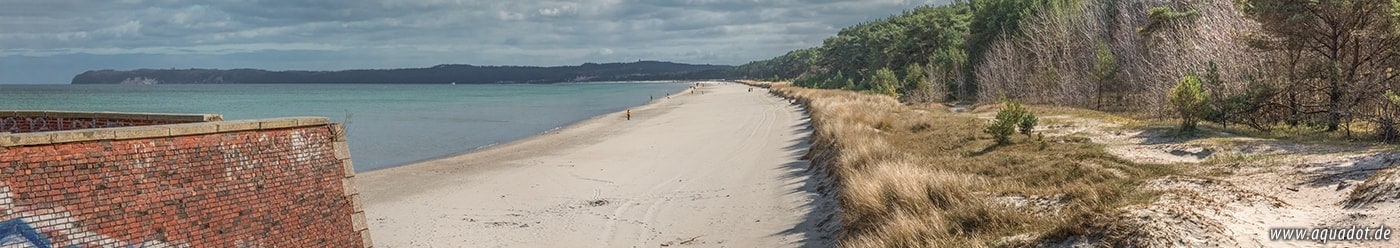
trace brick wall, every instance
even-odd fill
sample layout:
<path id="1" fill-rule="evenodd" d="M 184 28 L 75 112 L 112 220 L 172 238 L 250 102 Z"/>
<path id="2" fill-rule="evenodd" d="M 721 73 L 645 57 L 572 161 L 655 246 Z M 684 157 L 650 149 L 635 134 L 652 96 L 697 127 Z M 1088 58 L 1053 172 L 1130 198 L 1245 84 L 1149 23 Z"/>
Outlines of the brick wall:
<path id="1" fill-rule="evenodd" d="M 280 119 L 72 130 L 68 131 L 0 134 L 0 246 L 19 244 L 40 247 L 365 247 L 371 244 L 353 179 L 353 170 L 340 125 L 330 123 L 324 118 L 290 118 Z"/>
<path id="2" fill-rule="evenodd" d="M 189 115 L 142 113 L 85 112 L 49 111 L 0 111 L 0 132 L 20 133 L 102 128 L 141 126 L 217 121 L 223 118 L 219 115 Z"/>

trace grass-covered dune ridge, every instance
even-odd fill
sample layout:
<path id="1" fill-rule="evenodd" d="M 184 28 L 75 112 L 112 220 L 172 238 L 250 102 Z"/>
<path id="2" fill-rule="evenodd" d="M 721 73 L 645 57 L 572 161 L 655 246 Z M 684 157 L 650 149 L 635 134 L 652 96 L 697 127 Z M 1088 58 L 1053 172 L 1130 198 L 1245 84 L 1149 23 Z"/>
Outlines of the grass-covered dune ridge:
<path id="1" fill-rule="evenodd" d="M 1017 132 L 1000 141 L 990 127 L 1015 105 L 948 106 L 940 104 L 906 104 L 881 94 L 791 86 L 787 83 L 755 83 L 807 107 L 813 129 L 809 156 L 814 170 L 834 183 L 825 193 L 837 199 L 840 220 L 839 244 L 843 247 L 1191 247 L 1213 246 L 1234 247 L 1270 246 L 1306 242 L 1272 240 L 1266 231 L 1273 227 L 1312 226 L 1374 226 L 1400 218 L 1399 167 L 1393 166 L 1400 156 L 1393 144 L 1349 141 L 1339 135 L 1309 131 L 1263 133 L 1244 127 L 1199 126 L 1197 131 L 1181 131 L 1174 120 L 1140 120 L 1092 110 L 1038 105 L 1023 106 L 1039 123 L 1027 133 Z M 1332 241 L 1346 246 L 1386 247 L 1383 241 Z"/>
<path id="2" fill-rule="evenodd" d="M 842 221 L 842 247 L 913 247 L 1020 246 L 1057 241 L 1089 234 L 1112 220 L 1119 207 L 1151 200 L 1153 193 L 1134 190 L 1143 180 L 1177 173 L 1172 166 L 1135 164 L 1107 154 L 1100 145 L 1078 141 L 1073 137 L 1056 136 L 1040 139 L 1019 135 L 1009 144 L 1001 145 L 979 132 L 986 121 L 970 114 L 949 112 L 943 105 L 905 105 L 888 96 L 837 90 L 808 89 L 780 84 L 771 87 L 776 94 L 795 99 L 808 105 L 814 131 L 811 152 L 814 163 L 825 166 L 837 183 Z"/>

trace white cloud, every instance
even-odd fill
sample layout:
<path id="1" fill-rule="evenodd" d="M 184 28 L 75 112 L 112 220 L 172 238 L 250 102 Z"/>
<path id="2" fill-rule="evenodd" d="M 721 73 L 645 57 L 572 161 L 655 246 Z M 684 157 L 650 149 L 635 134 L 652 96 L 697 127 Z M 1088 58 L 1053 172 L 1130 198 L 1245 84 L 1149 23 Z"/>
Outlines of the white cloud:
<path id="1" fill-rule="evenodd" d="M 118 37 L 122 37 L 139 35 L 142 26 L 140 20 L 130 20 L 118 25 L 98 30 L 95 33 L 106 34 Z"/>
<path id="2" fill-rule="evenodd" d="M 542 8 L 537 11 L 542 16 L 551 17 L 575 15 L 577 12 L 575 5 L 565 5 L 557 7 Z"/>
<path id="3" fill-rule="evenodd" d="M 499 20 L 504 21 L 519 21 L 524 19 L 524 14 L 520 13 L 516 13 L 503 10 L 499 11 L 498 12 L 498 16 Z"/>

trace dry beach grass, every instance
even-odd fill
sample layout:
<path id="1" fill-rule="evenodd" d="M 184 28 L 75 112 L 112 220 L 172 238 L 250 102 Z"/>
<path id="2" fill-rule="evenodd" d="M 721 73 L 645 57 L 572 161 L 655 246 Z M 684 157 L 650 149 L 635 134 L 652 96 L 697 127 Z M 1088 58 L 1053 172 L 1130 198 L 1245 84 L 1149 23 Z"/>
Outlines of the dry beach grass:
<path id="1" fill-rule="evenodd" d="M 980 132 L 985 122 L 974 115 L 951 113 L 942 105 L 906 106 L 892 98 L 839 90 L 822 90 L 788 87 L 778 84 L 772 89 L 779 94 L 807 103 L 815 130 L 813 141 L 813 159 L 827 165 L 841 186 L 839 196 L 844 224 L 842 245 L 848 247 L 903 247 L 979 245 L 984 246 L 1020 246 L 1046 240 L 1085 234 L 1101 219 L 1125 205 L 1140 203 L 1152 199 L 1153 194 L 1133 190 L 1146 179 L 1178 173 L 1174 166 L 1135 164 L 1107 154 L 1100 145 L 1078 141 L 1068 137 L 1049 137 L 1042 141 L 1021 135 L 1008 145 L 998 145 Z"/>
<path id="2" fill-rule="evenodd" d="M 847 91 L 810 89 L 778 83 L 754 83 L 772 88 L 774 93 L 807 105 L 814 130 L 810 157 L 835 183 L 842 225 L 839 244 L 844 247 L 900 247 L 1147 246 L 1312 246 L 1320 243 L 1272 241 L 1266 235 L 1267 228 L 1391 224 L 1400 219 L 1394 200 L 1400 192 L 1393 167 L 1394 149 L 1386 145 L 1346 142 L 1322 138 L 1289 139 L 1212 129 L 1201 134 L 1180 136 L 1171 131 L 1167 121 L 1145 121 L 1082 109 L 1036 106 L 1030 109 L 1042 117 L 1042 125 L 1035 130 L 1045 138 L 1017 135 L 1009 145 L 998 145 L 981 131 L 998 106 L 976 108 L 958 114 L 939 104 L 905 105 L 889 97 Z M 1347 246 L 1383 246 L 1389 243 L 1349 242 Z"/>

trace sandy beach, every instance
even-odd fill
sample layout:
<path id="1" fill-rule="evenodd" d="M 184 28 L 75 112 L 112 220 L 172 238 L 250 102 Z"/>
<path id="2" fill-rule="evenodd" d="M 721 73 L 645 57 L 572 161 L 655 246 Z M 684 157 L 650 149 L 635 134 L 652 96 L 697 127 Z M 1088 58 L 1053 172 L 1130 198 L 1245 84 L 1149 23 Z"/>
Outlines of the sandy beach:
<path id="1" fill-rule="evenodd" d="M 627 121 L 622 113 L 604 115 L 529 138 L 475 152 L 359 174 L 358 182 L 375 246 L 388 247 L 768 247 L 831 246 L 829 217 L 834 204 L 816 193 L 819 180 L 809 175 L 808 162 L 800 158 L 807 152 L 810 131 L 800 108 L 757 88 L 731 83 L 707 83 L 695 92 L 687 91 L 632 109 L 632 119 Z"/>

